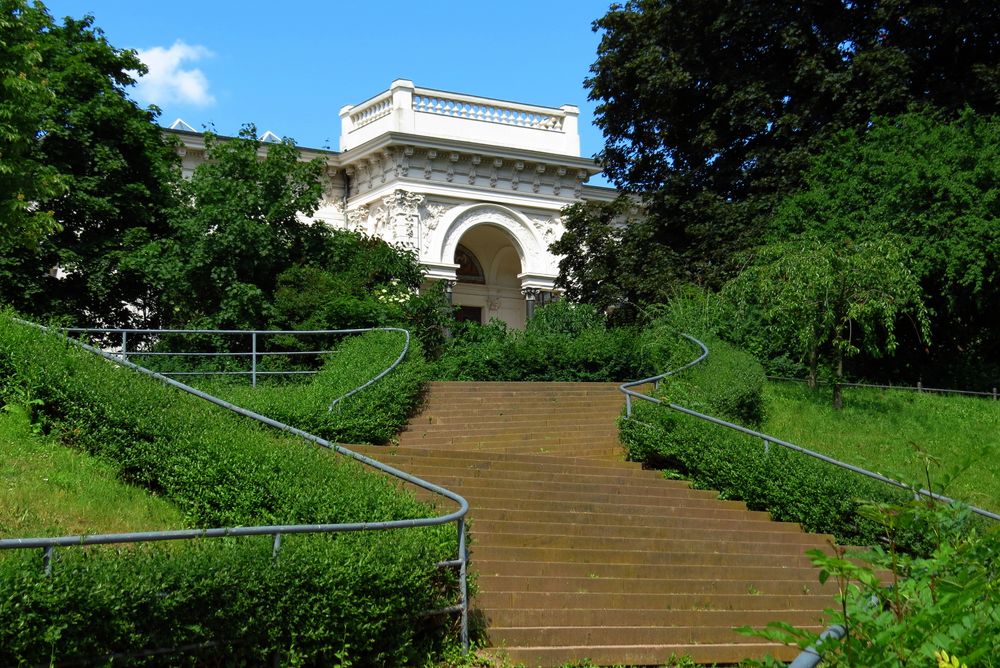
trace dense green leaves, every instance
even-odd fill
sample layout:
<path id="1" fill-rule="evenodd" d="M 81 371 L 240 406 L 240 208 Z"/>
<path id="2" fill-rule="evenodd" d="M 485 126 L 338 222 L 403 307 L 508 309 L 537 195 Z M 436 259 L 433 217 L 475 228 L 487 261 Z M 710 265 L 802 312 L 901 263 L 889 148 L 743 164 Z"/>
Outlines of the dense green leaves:
<path id="1" fill-rule="evenodd" d="M 432 565 L 455 554 L 454 526 L 327 538 L 290 537 L 277 563 L 271 559 L 269 540 L 213 541 L 206 545 L 184 544 L 165 550 L 128 549 L 126 558 L 107 549 L 68 554 L 57 562 L 55 578 L 45 579 L 33 558 L 0 559 L 0 658 L 5 663 L 47 661 L 51 650 L 61 659 L 92 657 L 113 649 L 131 652 L 208 641 L 221 643 L 204 651 L 210 656 L 243 657 L 255 664 L 276 654 L 309 664 L 329 665 L 337 652 L 364 665 L 398 665 L 413 660 L 417 645 L 443 630 L 420 616 L 421 611 L 454 602 L 450 585 Z M 435 511 L 405 495 L 386 479 L 297 438 L 275 436 L 273 431 L 72 346 L 55 335 L 43 334 L 4 315 L 0 322 L 0 401 L 29 404 L 36 424 L 60 440 L 113 463 L 122 479 L 168 498 L 183 512 L 190 526 L 216 526 L 374 521 L 429 516 Z M 370 350 L 360 345 L 354 353 L 362 357 Z"/>
<path id="2" fill-rule="evenodd" d="M 786 350 L 795 351 L 808 365 L 811 383 L 815 384 L 818 364 L 823 361 L 829 364 L 837 381 L 843 377 L 843 359 L 857 355 L 862 349 L 874 356 L 893 352 L 897 344 L 895 333 L 898 320 L 909 314 L 925 336 L 928 325 L 918 282 L 907 266 L 899 241 L 892 236 L 857 243 L 849 241 L 824 243 L 810 239 L 802 239 L 760 247 L 754 254 L 748 266 L 726 286 L 725 294 L 743 310 L 743 317 L 760 321 L 763 337 L 770 346 L 776 341 Z M 834 385 L 834 406 L 840 407 L 839 385 Z"/>
<path id="3" fill-rule="evenodd" d="M 643 377 L 650 366 L 642 351 L 637 328 L 609 328 L 604 317 L 592 306 L 560 301 L 538 308 L 523 331 L 509 329 L 497 319 L 486 325 L 464 322 L 453 330 L 453 335 L 436 367 L 437 377 L 444 380 L 488 381 L 621 381 Z"/>
<path id="4" fill-rule="evenodd" d="M 165 234 L 167 217 L 175 201 L 176 153 L 154 122 L 157 110 L 142 110 L 124 92 L 136 72 L 146 72 L 134 52 L 113 48 L 94 25 L 92 17 L 56 24 L 42 6 L 10 1 L 4 3 L 3 40 L 13 51 L 10 71 L 5 57 L 3 79 L 13 96 L 0 102 L 12 112 L 11 125 L 0 131 L 4 138 L 0 170 L 1 229 L 15 231 L 0 237 L 0 300 L 17 306 L 22 312 L 111 325 L 143 322 L 149 305 L 149 290 L 127 258 L 147 241 Z M 33 243 L 25 245 L 15 228 L 35 229 Z M 8 159 L 18 161 L 18 168 L 5 166 Z"/>
<path id="5" fill-rule="evenodd" d="M 784 200 L 770 225 L 770 236 L 778 240 L 800 232 L 835 241 L 845 236 L 859 240 L 879 239 L 892 234 L 906 254 L 927 298 L 934 346 L 927 352 L 913 336 L 904 337 L 902 349 L 912 377 L 921 372 L 968 384 L 995 380 L 1000 364 L 996 352 L 1000 346 L 995 320 L 1000 303 L 1000 120 L 995 116 L 977 115 L 968 110 L 952 122 L 930 113 L 915 113 L 877 119 L 865 133 L 846 131 L 840 134 L 814 159 L 805 175 L 806 189 Z"/>
<path id="6" fill-rule="evenodd" d="M 621 419 L 620 436 L 630 459 L 668 470 L 692 480 L 697 486 L 719 491 L 723 498 L 744 500 L 750 509 L 767 511 L 778 521 L 798 522 L 808 531 L 833 534 L 841 543 L 870 544 L 880 536 L 878 526 L 857 512 L 863 500 L 898 500 L 906 495 L 889 487 L 776 446 L 766 449 L 760 440 L 647 402 L 635 403 L 635 420 Z M 710 356 L 698 365 L 664 381 L 658 393 L 660 399 L 750 428 L 758 428 L 763 420 L 764 405 L 762 391 L 765 380 L 761 366 L 750 356 L 717 339 L 707 337 Z M 697 351 L 690 343 L 664 329 L 659 341 L 659 356 L 671 362 L 660 369 L 674 368 L 696 357 Z"/>
<path id="7" fill-rule="evenodd" d="M 623 230 L 609 230 L 603 205 L 569 212 L 570 239 L 557 248 L 568 256 L 562 267 L 563 282 L 602 307 L 616 298 L 648 303 L 660 301 L 672 285 L 691 282 L 716 287 L 733 274 L 732 255 L 755 245 L 779 202 L 800 187 L 809 158 L 822 150 L 826 139 L 844 128 L 863 132 L 875 116 L 901 114 L 913 105 L 927 105 L 951 118 L 967 106 L 980 115 L 997 112 L 1000 59 L 1000 12 L 991 0 L 950 3 L 932 0 L 788 3 L 681 0 L 634 0 L 613 7 L 594 24 L 602 39 L 587 84 L 606 143 L 598 158 L 617 187 L 640 198 L 648 216 Z"/>

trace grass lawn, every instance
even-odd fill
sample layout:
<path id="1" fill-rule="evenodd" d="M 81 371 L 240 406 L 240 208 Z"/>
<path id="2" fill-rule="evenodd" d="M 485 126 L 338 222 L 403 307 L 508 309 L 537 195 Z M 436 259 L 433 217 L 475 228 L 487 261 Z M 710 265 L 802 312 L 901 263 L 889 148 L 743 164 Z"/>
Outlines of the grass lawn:
<path id="1" fill-rule="evenodd" d="M 844 388 L 844 410 L 835 412 L 831 406 L 831 390 L 827 386 L 813 392 L 802 383 L 769 382 L 766 387 L 767 416 L 763 432 L 903 481 L 924 481 L 923 451 L 932 458 L 931 476 L 936 490 L 954 473 L 954 477 L 943 490 L 945 494 L 994 511 L 1000 511 L 1000 403 L 989 399 L 894 390 Z"/>
<path id="2" fill-rule="evenodd" d="M 116 478 L 115 469 L 109 464 L 34 434 L 23 410 L 0 407 L 0 537 L 21 537 L 111 533 L 179 528 L 185 524 L 179 511 L 164 499 L 151 496 L 143 490 L 126 485 Z"/>

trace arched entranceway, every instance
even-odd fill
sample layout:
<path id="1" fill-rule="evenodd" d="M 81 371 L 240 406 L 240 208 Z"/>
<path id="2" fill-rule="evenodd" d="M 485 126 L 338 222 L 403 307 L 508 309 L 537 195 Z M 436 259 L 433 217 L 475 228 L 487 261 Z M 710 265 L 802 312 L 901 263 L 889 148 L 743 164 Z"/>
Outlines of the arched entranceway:
<path id="1" fill-rule="evenodd" d="M 522 266 L 515 240 L 501 227 L 489 224 L 479 224 L 466 231 L 461 237 L 455 251 L 453 261 L 458 266 L 456 270 L 456 281 L 452 294 L 452 302 L 458 308 L 457 317 L 462 320 L 472 320 L 485 323 L 495 318 L 504 321 L 511 327 L 520 328 L 524 326 L 526 314 L 521 278 Z"/>

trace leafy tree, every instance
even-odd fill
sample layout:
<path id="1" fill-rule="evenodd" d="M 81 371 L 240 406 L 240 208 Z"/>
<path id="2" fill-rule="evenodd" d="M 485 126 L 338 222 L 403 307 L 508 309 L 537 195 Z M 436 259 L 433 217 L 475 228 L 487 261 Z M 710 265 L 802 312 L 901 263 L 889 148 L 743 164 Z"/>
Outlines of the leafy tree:
<path id="1" fill-rule="evenodd" d="M 605 147 L 598 156 L 616 187 L 642 197 L 649 219 L 620 233 L 620 251 L 641 254 L 634 262 L 649 274 L 644 289 L 694 276 L 716 286 L 729 274 L 733 252 L 753 246 L 778 200 L 800 186 L 800 176 L 809 158 L 832 132 L 845 128 L 863 129 L 874 115 L 903 113 L 911 104 L 926 104 L 954 114 L 966 106 L 987 114 L 996 111 L 1000 102 L 1000 11 L 992 0 L 946 3 L 939 0 L 906 0 L 899 2 L 828 0 L 805 3 L 720 0 L 635 0 L 613 7 L 593 25 L 603 36 L 589 80 L 590 98 L 597 102 L 596 122 L 605 134 Z M 587 246 L 562 248 L 574 258 L 569 266 L 583 266 L 590 258 Z M 673 265 L 664 264 L 664 245 L 672 245 Z M 583 239 L 591 235 L 584 219 L 575 234 Z M 606 251 L 592 260 L 598 264 L 615 255 Z M 601 216 L 590 217 L 600 234 Z"/>
<path id="2" fill-rule="evenodd" d="M 833 240 L 845 235 L 857 239 L 877 238 L 894 233 L 912 260 L 912 269 L 921 282 L 927 302 L 935 345 L 928 355 L 917 341 L 904 339 L 900 352 L 926 375 L 933 373 L 955 382 L 995 379 L 1000 370 L 1000 335 L 995 324 L 1000 305 L 1000 118 L 966 111 L 957 119 L 949 122 L 934 114 L 916 113 L 877 119 L 866 132 L 847 130 L 834 137 L 827 149 L 812 160 L 804 177 L 806 188 L 783 201 L 772 222 L 769 236 L 776 241 L 801 232 Z"/>
<path id="3" fill-rule="evenodd" d="M 144 271 L 144 281 L 157 296 L 155 307 L 163 326 L 232 329 L 325 329 L 409 325 L 432 352 L 440 346 L 441 329 L 448 314 L 444 293 L 436 289 L 417 295 L 424 276 L 415 256 L 377 239 L 327 227 L 308 219 L 318 208 L 323 192 L 320 176 L 324 165 L 322 159 L 303 162 L 292 140 L 271 144 L 261 142 L 253 125 L 247 125 L 235 139 L 206 135 L 207 159 L 195 169 L 191 179 L 180 186 L 185 204 L 175 209 L 170 232 L 130 257 L 131 267 Z"/>
<path id="4" fill-rule="evenodd" d="M 320 181 L 321 159 L 301 163 L 298 151 L 290 140 L 264 145 L 256 136 L 256 129 L 250 124 L 242 129 L 238 138 L 227 140 L 206 133 L 206 160 L 197 167 L 191 179 L 181 185 L 184 204 L 175 211 L 169 235 L 146 246 L 132 261 L 147 268 L 147 277 L 160 296 L 157 306 L 164 325 L 212 328 L 265 328 L 273 318 L 273 299 L 279 275 L 288 268 L 322 255 L 326 229 L 321 225 L 313 225 L 305 219 L 317 210 L 323 190 Z"/>
<path id="5" fill-rule="evenodd" d="M 111 47 L 89 16 L 79 20 L 67 18 L 58 26 L 41 5 L 8 0 L 4 3 L 4 33 L 19 36 L 22 60 L 32 64 L 11 99 L 2 104 L 24 109 L 14 140 L 15 153 L 31 163 L 24 174 L 39 185 L 34 192 L 25 191 L 21 213 L 36 216 L 27 228 L 49 233 L 26 247 L 14 234 L 0 237 L 0 298 L 31 314 L 45 317 L 60 316 L 82 323 L 121 325 L 143 322 L 148 294 L 128 256 L 167 231 L 167 216 L 175 196 L 177 154 L 154 122 L 157 110 L 143 110 L 126 95 L 134 74 L 147 71 L 134 52 Z M 5 201 L 9 188 L 6 178 L 0 188 L 0 200 Z M 3 227 L 25 226 L 5 215 Z"/>
<path id="6" fill-rule="evenodd" d="M 60 194 L 65 187 L 56 171 L 41 160 L 38 151 L 37 134 L 44 126 L 43 119 L 47 109 L 56 97 L 48 87 L 37 36 L 47 24 L 48 17 L 43 11 L 20 0 L 0 0 L 0 236 L 14 242 L 31 242 L 57 227 L 52 213 L 38 207 L 38 202 Z"/>
<path id="7" fill-rule="evenodd" d="M 841 386 L 845 359 L 864 351 L 873 356 L 894 352 L 897 343 L 895 332 L 899 319 L 906 314 L 912 316 L 921 333 L 926 336 L 928 323 L 918 280 L 905 264 L 905 255 L 896 239 L 885 238 L 871 241 L 827 243 L 806 239 L 768 245 L 758 249 L 745 269 L 725 287 L 726 294 L 744 313 L 760 320 L 764 336 L 779 341 L 808 363 L 810 385 L 815 386 L 818 367 L 822 361 L 828 365 L 834 378 L 833 407 L 842 408 Z"/>

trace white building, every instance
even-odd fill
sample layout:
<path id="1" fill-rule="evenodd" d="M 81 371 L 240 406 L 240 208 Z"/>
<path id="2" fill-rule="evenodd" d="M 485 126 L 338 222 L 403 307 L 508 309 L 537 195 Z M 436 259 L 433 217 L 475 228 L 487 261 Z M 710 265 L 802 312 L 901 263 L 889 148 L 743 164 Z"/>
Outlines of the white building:
<path id="1" fill-rule="evenodd" d="M 304 160 L 320 156 L 326 160 L 326 196 L 314 218 L 329 225 L 363 232 L 416 251 L 429 281 L 446 281 L 462 319 L 488 320 L 494 317 L 521 328 L 534 303 L 552 298 L 559 260 L 547 247 L 562 235 L 561 208 L 581 200 L 614 198 L 614 190 L 584 185 L 599 169 L 593 160 L 580 157 L 577 106 L 550 108 L 414 87 L 410 80 L 396 80 L 386 92 L 341 110 L 340 152 L 301 148 Z M 204 145 L 199 133 L 180 130 L 184 173 L 189 174 L 204 157 Z"/>

